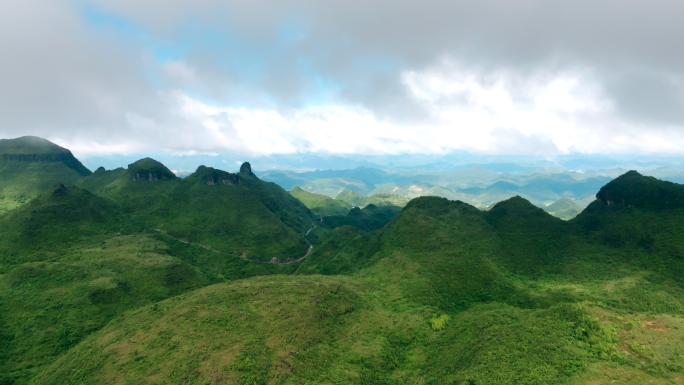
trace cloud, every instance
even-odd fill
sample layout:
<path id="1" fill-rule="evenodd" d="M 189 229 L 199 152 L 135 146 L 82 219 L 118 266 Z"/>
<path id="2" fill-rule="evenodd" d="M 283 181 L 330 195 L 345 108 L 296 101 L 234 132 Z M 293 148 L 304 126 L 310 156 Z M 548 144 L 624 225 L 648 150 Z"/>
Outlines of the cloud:
<path id="1" fill-rule="evenodd" d="M 0 17 L 0 136 L 40 135 L 77 148 L 81 153 L 132 152 L 159 149 L 174 152 L 235 152 L 245 154 L 308 152 L 353 153 L 438 153 L 458 149 L 490 153 L 648 152 L 681 153 L 684 128 L 684 51 L 677 49 L 684 27 L 679 17 L 684 11 L 684 3 L 672 0 L 578 0 L 513 0 L 392 2 L 388 0 L 332 2 L 305 0 L 259 0 L 250 2 L 218 0 L 93 0 L 28 0 L 12 3 Z"/>
<path id="2" fill-rule="evenodd" d="M 633 74 L 618 75 L 607 81 L 605 90 L 609 99 L 614 101 L 617 113 L 626 119 L 647 125 L 684 126 L 684 76 L 678 78 L 656 73 L 637 73 Z"/>

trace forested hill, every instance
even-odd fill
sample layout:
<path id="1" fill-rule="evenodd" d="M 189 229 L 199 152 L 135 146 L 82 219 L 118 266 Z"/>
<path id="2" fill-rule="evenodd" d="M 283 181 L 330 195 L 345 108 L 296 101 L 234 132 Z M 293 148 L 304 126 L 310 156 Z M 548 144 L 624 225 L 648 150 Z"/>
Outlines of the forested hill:
<path id="1" fill-rule="evenodd" d="M 247 162 L 234 173 L 202 166 L 185 179 L 178 178 L 166 166 L 148 157 L 116 170 L 99 169 L 85 176 L 58 161 L 14 160 L 30 178 L 17 179 L 12 172 L 0 174 L 25 201 L 6 206 L 0 220 L 0 384 L 125 384 L 129 383 L 204 384 L 610 384 L 676 383 L 684 374 L 681 354 L 684 346 L 684 186 L 629 172 L 602 186 L 595 201 L 573 219 L 564 222 L 519 196 L 507 199 L 484 211 L 464 202 L 437 197 L 417 197 L 400 209 L 388 203 L 351 208 L 354 204 L 297 190 L 290 193 L 255 176 Z M 297 196 L 330 215 L 308 209 Z M 559 203 L 557 210 L 573 209 Z"/>
<path id="2" fill-rule="evenodd" d="M 73 155 L 70 151 L 44 139 L 31 136 L 27 136 L 14 139 L 0 139 L 0 152 L 1 160 L 7 162 L 59 162 L 72 169 L 80 175 L 85 176 L 90 175 L 91 171 L 81 164 Z"/>
<path id="3" fill-rule="evenodd" d="M 27 202 L 57 183 L 72 183 L 91 173 L 73 155 L 70 151 L 41 138 L 27 136 L 15 139 L 0 139 L 0 213 L 16 208 Z"/>

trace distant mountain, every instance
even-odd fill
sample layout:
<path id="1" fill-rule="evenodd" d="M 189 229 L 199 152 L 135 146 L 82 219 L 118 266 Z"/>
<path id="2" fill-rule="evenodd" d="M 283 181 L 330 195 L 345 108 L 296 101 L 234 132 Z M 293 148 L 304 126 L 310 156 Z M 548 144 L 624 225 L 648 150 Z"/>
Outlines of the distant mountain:
<path id="1" fill-rule="evenodd" d="M 562 219 L 570 219 L 575 217 L 582 211 L 582 207 L 570 199 L 566 198 L 563 198 L 556 201 L 550 205 L 545 208 L 546 211 L 553 215 Z"/>
<path id="2" fill-rule="evenodd" d="M 409 200 L 406 197 L 389 193 L 375 193 L 371 195 L 365 196 L 351 190 L 343 190 L 337 195 L 336 200 L 340 200 L 345 202 L 352 206 L 363 208 L 369 205 L 384 206 L 386 205 L 391 206 L 404 207 Z"/>
<path id="3" fill-rule="evenodd" d="M 345 190 L 354 191 L 357 195 L 366 196 L 388 194 L 406 201 L 422 196 L 438 196 L 453 200 L 460 200 L 484 209 L 500 201 L 519 195 L 540 207 L 544 207 L 560 199 L 566 198 L 571 199 L 582 208 L 591 202 L 599 188 L 616 176 L 620 175 L 626 171 L 619 169 L 610 170 L 600 173 L 569 172 L 558 169 L 543 170 L 536 167 L 517 167 L 513 164 L 503 163 L 490 167 L 494 169 L 516 171 L 511 173 L 493 171 L 487 164 L 468 164 L 459 169 L 450 171 L 410 170 L 390 170 L 386 171 L 361 167 L 351 170 L 332 170 L 307 172 L 271 171 L 263 173 L 261 177 L 288 187 L 300 186 L 305 191 L 336 197 Z M 658 170 L 668 178 L 677 178 L 684 175 L 675 170 Z M 557 213 L 568 219 L 572 213 Z M 398 202 L 392 204 L 404 205 Z"/>
<path id="4" fill-rule="evenodd" d="M 385 205 L 377 206 L 373 204 L 367 204 L 364 208 L 354 207 L 345 215 L 339 215 L 324 217 L 320 224 L 321 227 L 327 229 L 333 229 L 344 226 L 350 226 L 368 232 L 378 230 L 385 226 L 401 209 L 400 207 L 391 205 Z"/>
<path id="5" fill-rule="evenodd" d="M 337 200 L 328 196 L 320 194 L 312 193 L 303 190 L 299 187 L 296 187 L 290 191 L 291 195 L 298 199 L 303 203 L 316 215 L 323 216 L 346 215 L 353 206 L 341 200 Z"/>

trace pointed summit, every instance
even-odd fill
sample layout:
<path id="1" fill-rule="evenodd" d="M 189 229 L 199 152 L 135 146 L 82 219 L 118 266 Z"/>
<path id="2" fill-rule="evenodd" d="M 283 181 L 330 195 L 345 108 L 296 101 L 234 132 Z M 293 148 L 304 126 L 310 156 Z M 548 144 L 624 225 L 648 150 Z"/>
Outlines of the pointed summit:
<path id="1" fill-rule="evenodd" d="M 240 170 L 240 174 L 243 174 L 253 176 L 257 176 L 252 172 L 250 163 L 249 162 L 245 162 L 241 165 Z"/>

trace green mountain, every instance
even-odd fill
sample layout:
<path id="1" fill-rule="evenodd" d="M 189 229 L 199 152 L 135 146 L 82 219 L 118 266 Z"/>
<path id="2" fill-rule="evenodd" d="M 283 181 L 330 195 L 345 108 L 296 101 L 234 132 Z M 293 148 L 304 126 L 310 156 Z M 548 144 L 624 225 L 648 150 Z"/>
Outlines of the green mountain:
<path id="1" fill-rule="evenodd" d="M 48 384 L 69 381 L 81 383 L 122 382 L 134 378 L 146 382 L 158 377 L 172 383 L 188 378 L 198 381 L 234 381 L 240 383 L 322 383 L 328 380 L 333 383 L 450 382 L 529 383 L 566 381 L 594 361 L 593 350 L 611 342 L 612 334 L 591 317 L 588 309 L 571 301 L 546 301 L 534 298 L 527 287 L 517 286 L 493 261 L 497 245 L 497 233 L 481 211 L 468 205 L 439 198 L 420 198 L 411 202 L 380 234 L 368 233 L 359 240 L 358 233 L 346 246 L 353 249 L 375 243 L 375 247 L 347 258 L 356 257 L 356 271 L 345 271 L 350 277 L 303 275 L 286 276 L 216 285 L 148 307 L 93 334 L 33 379 L 34 383 Z M 327 239 L 315 258 L 306 259 L 301 268 L 337 257 Z M 337 231 L 348 232 L 346 226 Z"/>
<path id="2" fill-rule="evenodd" d="M 86 168 L 74 157 L 70 151 L 44 139 L 30 136 L 13 139 L 0 139 L 0 196 L 0 213 L 13 209 L 27 202 L 55 184 L 60 183 L 72 184 L 82 177 L 92 173 Z"/>
<path id="3" fill-rule="evenodd" d="M 206 246 L 227 255 L 265 261 L 275 258 L 292 258 L 305 254 L 309 244 L 302 237 L 315 217 L 301 202 L 273 183 L 260 181 L 252 172 L 247 162 L 240 173 L 235 174 L 207 167 L 200 166 L 195 173 L 183 179 L 177 178 L 162 164 L 151 159 L 144 159 L 129 165 L 128 170 L 120 169 L 108 171 L 102 169 L 79 181 L 79 186 L 118 203 L 139 229 L 155 229 L 174 238 Z"/>
<path id="4" fill-rule="evenodd" d="M 573 218 L 579 214 L 583 209 L 573 201 L 567 198 L 563 198 L 556 201 L 550 205 L 545 208 L 546 211 L 555 216 L 567 220 Z"/>
<path id="5" fill-rule="evenodd" d="M 239 175 L 204 167 L 184 180 L 175 178 L 162 164 L 146 158 L 125 169 L 109 171 L 102 169 L 77 181 L 100 195 L 75 186 L 57 185 L 20 207 L 0 216 L 0 230 L 4 235 L 0 240 L 0 342 L 0 382 L 23 383 L 42 367 L 52 362 L 89 335 L 126 311 L 217 282 L 275 273 L 290 274 L 296 270 L 297 264 L 258 263 L 257 259 L 268 260 L 274 257 L 282 260 L 303 255 L 309 247 L 303 236 L 315 218 L 305 206 L 276 185 L 257 180 L 246 163 Z"/>
<path id="6" fill-rule="evenodd" d="M 389 205 L 377 206 L 370 204 L 363 208 L 355 207 L 348 211 L 347 215 L 341 215 L 329 216 L 321 219 L 320 227 L 324 229 L 334 229 L 343 226 L 352 226 L 364 231 L 373 231 L 378 230 L 387 224 L 402 208 Z"/>
<path id="7" fill-rule="evenodd" d="M 338 200 L 325 195 L 307 192 L 297 186 L 290 191 L 291 195 L 299 200 L 316 215 L 322 216 L 345 215 L 348 213 L 352 206 L 344 201 Z"/>
<path id="8" fill-rule="evenodd" d="M 346 216 L 325 216 L 322 222 L 299 200 L 276 185 L 259 180 L 245 163 L 237 174 L 202 166 L 185 179 L 176 178 L 166 167 L 148 158 L 114 171 L 100 169 L 70 185 L 55 186 L 0 217 L 0 285 L 0 384 L 234 383 L 239 384 L 501 384 L 676 383 L 684 372 L 684 273 L 684 187 L 629 172 L 602 187 L 595 201 L 572 220 L 560 220 L 521 197 L 506 199 L 485 212 L 469 204 L 438 197 L 417 197 L 401 208 L 365 202 L 366 197 L 345 193 L 350 199 L 361 199 Z"/>

